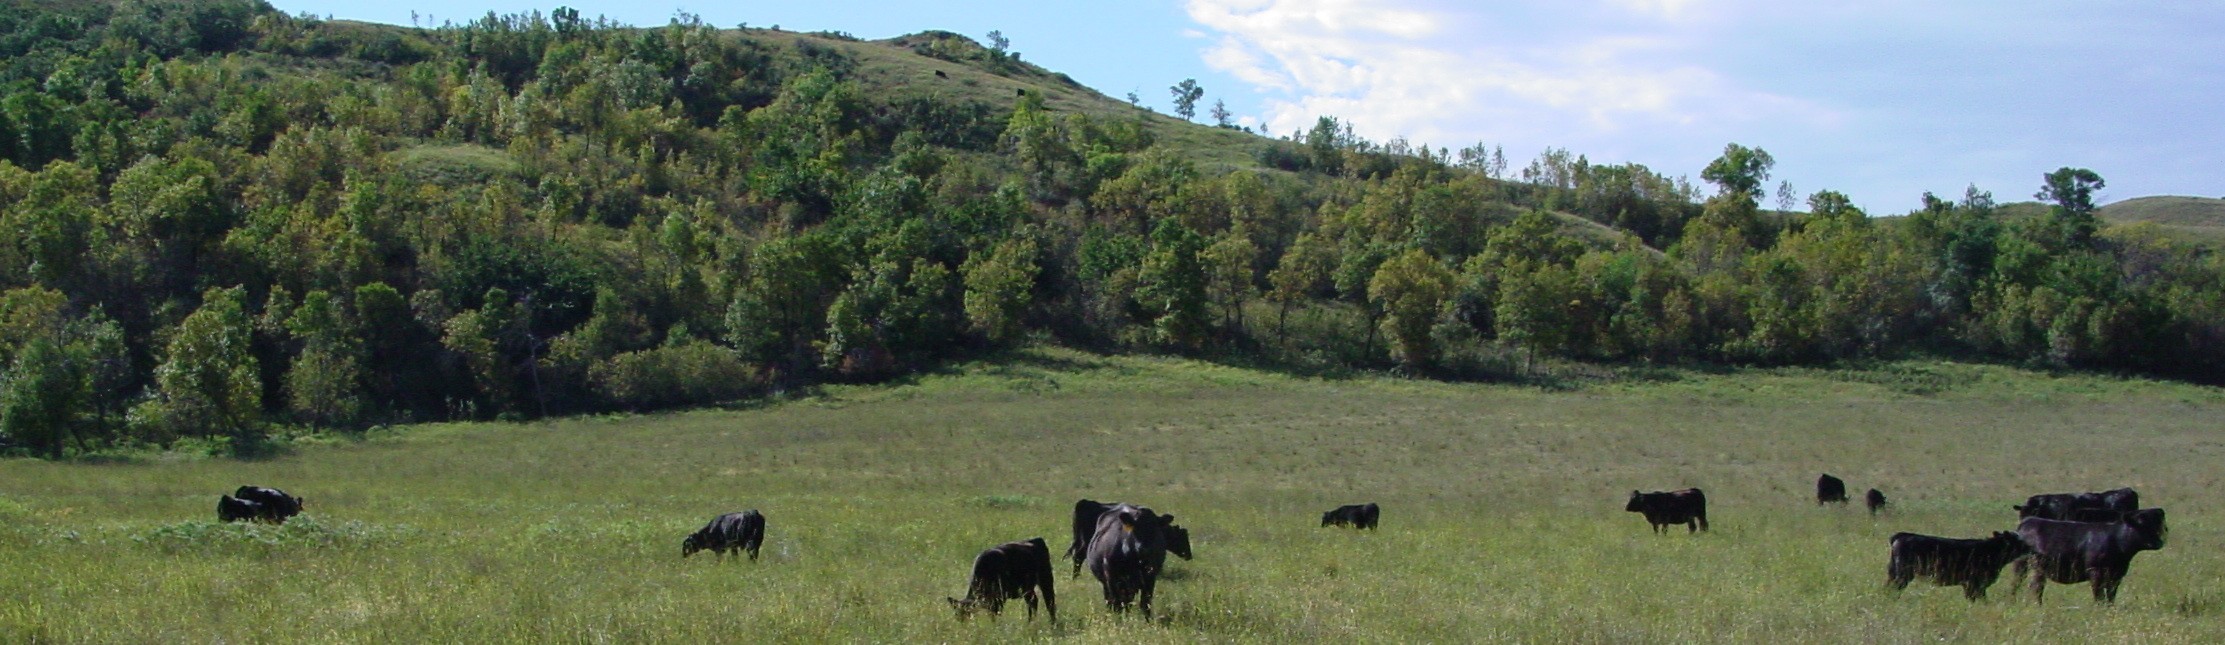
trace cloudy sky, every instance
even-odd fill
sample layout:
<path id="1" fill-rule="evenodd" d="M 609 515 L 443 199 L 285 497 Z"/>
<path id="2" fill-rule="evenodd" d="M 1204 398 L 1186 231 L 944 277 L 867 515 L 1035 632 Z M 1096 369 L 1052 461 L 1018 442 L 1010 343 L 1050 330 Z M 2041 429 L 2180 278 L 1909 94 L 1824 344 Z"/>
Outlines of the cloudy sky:
<path id="1" fill-rule="evenodd" d="M 2044 172 L 2066 165 L 2092 168 L 2107 178 L 2104 201 L 2159 194 L 2225 196 L 2225 3 L 2203 0 L 2118 2 L 1875 0 L 1827 3 L 1796 0 L 1149 0 L 1119 3 L 1054 0 L 941 3 L 844 0 L 619 2 L 271 0 L 280 10 L 399 24 L 428 24 L 566 5 L 634 25 L 658 25 L 684 9 L 715 25 L 842 31 L 870 39 L 940 28 L 977 37 L 999 29 L 1024 57 L 1119 98 L 1130 92 L 1169 112 L 1169 85 L 1192 77 L 1254 127 L 1284 135 L 1333 114 L 1376 141 L 1395 137 L 1455 149 L 1478 142 L 1503 146 L 1517 167 L 1547 147 L 1565 148 L 1599 163 L 1641 163 L 1667 175 L 1692 177 L 1730 141 L 1766 149 L 1779 161 L 1774 178 L 1791 182 L 1798 193 L 1838 189 L 1875 214 L 1912 210 L 1924 191 L 1956 195 L 1972 184 L 2006 202 L 2029 199 Z"/>

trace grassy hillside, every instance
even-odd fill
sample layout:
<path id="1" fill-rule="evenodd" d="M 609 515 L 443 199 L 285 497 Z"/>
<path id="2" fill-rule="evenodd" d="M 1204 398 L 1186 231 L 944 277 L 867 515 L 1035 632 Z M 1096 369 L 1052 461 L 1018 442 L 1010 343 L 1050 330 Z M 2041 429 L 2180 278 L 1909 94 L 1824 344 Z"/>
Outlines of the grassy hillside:
<path id="1" fill-rule="evenodd" d="M 2225 228 L 2225 199 L 2181 196 L 2151 196 L 2120 201 L 2102 207 L 2099 212 L 2107 220 L 2116 223 L 2152 222 L 2166 226 L 2196 228 Z"/>
<path id="2" fill-rule="evenodd" d="M 0 641 L 679 641 L 750 637 L 778 641 L 1194 640 L 1245 641 L 2214 642 L 2225 637 L 2225 559 L 2217 549 L 2225 528 L 2196 507 L 2225 481 L 2216 429 L 2225 396 L 2210 388 L 1940 363 L 1899 363 L 1862 371 L 1788 370 L 1686 374 L 1567 392 L 1384 379 L 1310 380 L 1184 361 L 1037 350 L 885 387 L 833 387 L 820 396 L 750 409 L 568 420 L 536 425 L 456 424 L 388 429 L 262 462 L 163 458 L 109 465 L 0 462 Z M 2014 598 L 2005 579 L 1988 602 L 1965 603 L 1958 590 L 1919 586 L 1898 597 L 1881 589 L 1886 537 L 1897 531 L 1966 536 L 2009 527 L 2022 495 L 2122 485 L 2173 511 L 2170 545 L 2136 560 L 2116 608 L 2097 611 L 2083 587 L 2052 589 L 2045 607 Z M 997 542 L 1039 535 L 1064 548 L 1064 513 L 1075 497 L 1147 502 L 1194 530 L 1197 560 L 1174 563 L 1160 587 L 1158 621 L 1111 617 L 1089 579 L 1058 578 L 1061 620 L 953 621 L 941 598 L 960 593 L 972 554 Z M 771 537 L 760 563 L 678 558 L 678 540 L 715 513 L 761 508 Z M 281 486 L 308 498 L 308 514 L 283 528 L 210 525 L 215 495 L 243 482 Z M 1706 488 L 1714 531 L 1656 536 L 1621 506 L 1630 489 Z M 1823 470 L 1894 497 L 1888 515 L 1811 505 L 1809 486 Z M 1384 505 L 1382 530 L 1371 534 L 1316 528 L 1320 510 L 1363 500 Z"/>
<path id="3" fill-rule="evenodd" d="M 2104 222 L 2117 227 L 2127 227 L 2144 224 L 2151 225 L 2171 238 L 2214 247 L 2225 245 L 2225 199 L 2182 196 L 2150 196 L 2119 201 L 2100 207 L 2097 212 Z M 2002 218 L 2012 220 L 2043 216 L 2048 212 L 2048 206 L 2038 202 L 2017 202 L 2000 205 L 1998 213 Z"/>

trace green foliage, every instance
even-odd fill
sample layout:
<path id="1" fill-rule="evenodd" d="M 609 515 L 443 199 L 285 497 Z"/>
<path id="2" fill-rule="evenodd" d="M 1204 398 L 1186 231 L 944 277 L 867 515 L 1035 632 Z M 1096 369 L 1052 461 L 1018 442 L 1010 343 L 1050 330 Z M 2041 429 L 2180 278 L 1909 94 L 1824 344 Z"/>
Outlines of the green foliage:
<path id="1" fill-rule="evenodd" d="M 688 340 L 676 345 L 621 353 L 599 363 L 593 368 L 591 379 L 598 394 L 625 408 L 639 410 L 723 402 L 742 397 L 760 385 L 758 373 L 728 349 L 706 341 Z"/>
<path id="2" fill-rule="evenodd" d="M 1024 236 L 1018 236 L 998 243 L 988 254 L 978 254 L 961 269 L 965 288 L 964 307 L 969 329 L 992 343 L 1007 343 L 1016 339 L 1023 328 L 1024 318 L 1037 277 L 1037 247 L 1033 240 Z"/>
<path id="3" fill-rule="evenodd" d="M 1774 165 L 1773 157 L 1760 148 L 1748 148 L 1736 143 L 1726 144 L 1723 154 L 1702 170 L 1701 178 L 1717 185 L 1722 195 L 1734 196 L 1755 204 L 1764 193 L 1764 186 Z"/>
<path id="4" fill-rule="evenodd" d="M 1371 301 L 1384 312 L 1382 325 L 1386 336 L 1391 340 L 1394 355 L 1405 368 L 1418 371 L 1427 369 L 1436 358 L 1437 350 L 1432 332 L 1453 290 L 1454 275 L 1438 261 L 1421 250 L 1412 249 L 1383 263 L 1371 279 L 1368 291 Z"/>
<path id="5" fill-rule="evenodd" d="M 1207 275 L 1202 256 L 1206 249 L 1206 240 L 1175 218 L 1160 219 L 1153 230 L 1151 251 L 1143 260 L 1138 276 L 1137 301 L 1151 325 L 1153 342 L 1184 350 L 1202 349 L 1210 334 Z"/>
<path id="6" fill-rule="evenodd" d="M 1186 120 L 1193 120 L 1196 114 L 1196 105 L 1206 92 L 1194 79 L 1185 79 L 1181 82 L 1170 88 L 1175 107 L 1175 113 Z"/>
<path id="7" fill-rule="evenodd" d="M 1172 87 L 1179 119 L 1139 110 L 1024 62 L 1004 44 L 933 31 L 872 43 L 840 34 L 718 29 L 689 14 L 643 29 L 560 10 L 406 28 L 287 15 L 255 1 L 17 2 L 0 12 L 0 230 L 0 369 L 23 450 L 51 456 L 188 440 L 253 451 L 266 422 L 346 429 L 402 421 L 571 414 L 719 399 L 642 381 L 639 371 L 720 349 L 782 391 L 823 381 L 870 381 L 929 369 L 971 347 L 1038 339 L 1115 349 L 1199 351 L 1329 373 L 1386 365 L 1378 334 L 1409 372 L 1530 379 L 1566 360 L 1796 364 L 1937 352 L 2063 367 L 2225 380 L 2225 266 L 2205 247 L 2163 242 L 2199 223 L 2163 213 L 2167 230 L 2105 226 L 2092 202 L 2101 177 L 2072 167 L 2044 175 L 2039 205 L 2001 207 L 1975 188 L 1901 217 L 1872 217 L 1832 190 L 1813 194 L 1807 215 L 1759 209 L 1773 158 L 1733 143 L 1700 176 L 1722 189 L 1704 202 L 1688 182 L 1637 164 L 1594 164 L 1583 154 L 1551 147 L 1510 178 L 1504 155 L 1479 143 L 1453 153 L 1402 139 L 1371 142 L 1335 116 L 1275 139 L 1186 123 L 1203 91 L 1192 82 Z M 206 304 L 210 285 L 237 285 L 238 319 Z M 235 322 L 247 330 L 243 348 L 220 341 Z"/>
<path id="8" fill-rule="evenodd" d="M 266 428 L 261 416 L 261 390 L 256 359 L 250 350 L 251 323 L 244 307 L 245 288 L 211 288 L 203 294 L 201 306 L 185 318 L 173 333 L 155 373 L 153 397 L 131 409 L 132 423 L 146 435 L 163 441 L 183 437 L 210 437 L 223 439 L 234 454 L 255 454 L 264 448 Z"/>

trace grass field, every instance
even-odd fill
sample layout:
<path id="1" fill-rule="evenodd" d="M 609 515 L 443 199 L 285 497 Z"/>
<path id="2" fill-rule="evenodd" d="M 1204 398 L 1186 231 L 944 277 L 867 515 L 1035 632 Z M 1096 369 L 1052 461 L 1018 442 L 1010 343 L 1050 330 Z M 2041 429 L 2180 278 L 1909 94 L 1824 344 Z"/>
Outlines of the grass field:
<path id="1" fill-rule="evenodd" d="M 745 409 L 518 424 L 436 424 L 300 446 L 263 463 L 164 456 L 118 465 L 0 461 L 0 642 L 504 642 L 1170 640 L 1188 641 L 1899 642 L 2225 642 L 2225 526 L 2209 508 L 2225 483 L 2225 392 L 2193 386 L 1921 361 L 1862 369 L 1685 373 L 1563 390 L 1366 378 L 1321 381 L 1170 359 L 1102 357 L 1046 348 L 889 386 L 832 389 L 814 397 Z M 2170 545 L 2137 558 L 2116 607 L 2096 607 L 2084 586 L 2052 588 L 2045 607 L 1996 584 L 1992 601 L 1965 603 L 1958 589 L 1919 585 L 1898 596 L 1882 590 L 1886 536 L 1900 530 L 1965 537 L 2009 528 L 2024 494 L 2126 486 L 2172 512 Z M 961 594 L 972 554 L 999 542 L 1039 535 L 1063 550 L 1066 511 L 1077 497 L 1141 502 L 1173 514 L 1194 533 L 1196 561 L 1175 561 L 1159 587 L 1157 621 L 1109 615 L 1091 578 L 1059 578 L 1061 621 L 1025 621 L 1017 604 L 999 621 L 955 622 L 942 597 Z M 758 563 L 679 558 L 679 540 L 713 515 L 749 507 L 767 514 L 770 538 Z M 1714 531 L 1657 536 L 1622 506 L 1630 489 L 1706 488 Z M 307 514 L 283 527 L 212 524 L 215 497 L 244 482 L 278 486 L 308 498 Z M 1821 470 L 1893 496 L 1893 511 L 1874 520 L 1858 508 L 1817 508 L 1807 500 Z M 1382 530 L 1371 534 L 1317 528 L 1320 511 L 1361 500 L 1383 504 Z"/>

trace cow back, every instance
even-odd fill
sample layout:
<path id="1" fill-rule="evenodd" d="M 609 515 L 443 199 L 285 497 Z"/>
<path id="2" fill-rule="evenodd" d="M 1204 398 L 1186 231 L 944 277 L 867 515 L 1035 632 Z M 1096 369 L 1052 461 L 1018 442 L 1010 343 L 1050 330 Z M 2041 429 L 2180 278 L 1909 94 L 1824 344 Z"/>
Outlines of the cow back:
<path id="1" fill-rule="evenodd" d="M 1841 479 L 1826 473 L 1819 476 L 1816 485 L 1818 503 L 1843 502 L 1848 501 L 1845 484 Z"/>

